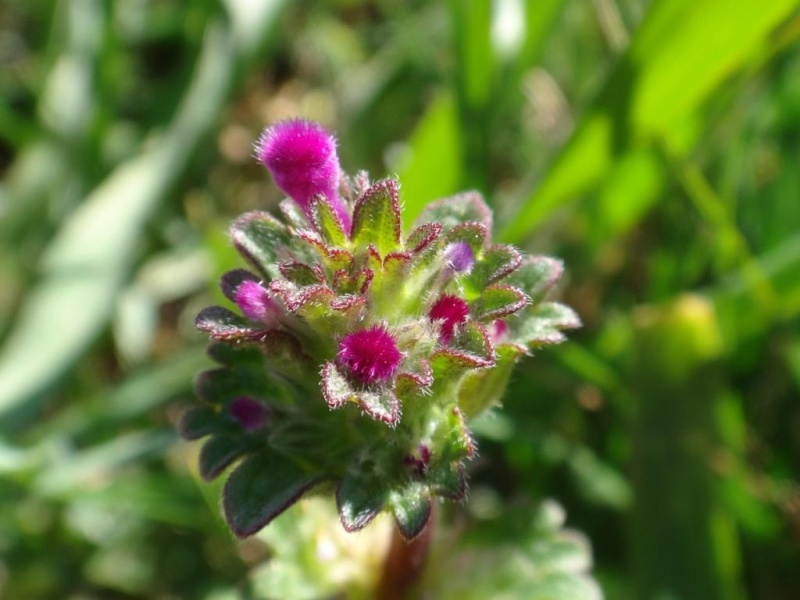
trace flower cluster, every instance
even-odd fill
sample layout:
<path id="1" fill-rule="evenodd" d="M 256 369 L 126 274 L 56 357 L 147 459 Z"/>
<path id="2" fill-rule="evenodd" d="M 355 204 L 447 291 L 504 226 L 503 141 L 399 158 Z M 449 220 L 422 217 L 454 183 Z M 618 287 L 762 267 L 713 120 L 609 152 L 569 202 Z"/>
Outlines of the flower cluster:
<path id="1" fill-rule="evenodd" d="M 466 492 L 464 464 L 475 452 L 467 422 L 500 400 L 514 361 L 534 348 L 564 340 L 561 330 L 578 326 L 579 320 L 569 308 L 543 299 L 562 273 L 561 262 L 544 256 L 524 256 L 515 247 L 491 242 L 492 214 L 478 193 L 466 193 L 432 203 L 419 216 L 409 234 L 403 233 L 397 180 L 371 181 L 363 172 L 350 179 L 340 171 L 334 138 L 317 124 L 299 120 L 280 123 L 266 130 L 256 146 L 256 155 L 288 198 L 280 204 L 280 218 L 261 211 L 242 215 L 231 227 L 232 242 L 253 270 L 237 269 L 222 276 L 221 289 L 238 310 L 210 306 L 198 315 L 196 325 L 214 340 L 209 353 L 221 366 L 200 375 L 197 388 L 204 404 L 186 412 L 181 431 L 188 440 L 209 436 L 201 449 L 200 471 L 209 480 L 236 462 L 224 488 L 223 511 L 237 536 L 252 535 L 311 488 L 334 491 L 342 523 L 347 531 L 363 528 L 382 510 L 391 510 L 402 534 L 411 539 L 426 526 L 433 496 L 462 499 Z"/>

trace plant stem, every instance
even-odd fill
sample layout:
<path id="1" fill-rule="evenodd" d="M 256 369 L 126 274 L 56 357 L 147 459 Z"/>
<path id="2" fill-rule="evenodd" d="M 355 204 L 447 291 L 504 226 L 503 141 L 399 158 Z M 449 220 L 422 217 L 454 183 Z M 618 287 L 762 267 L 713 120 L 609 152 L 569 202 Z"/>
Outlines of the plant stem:
<path id="1" fill-rule="evenodd" d="M 438 516 L 437 504 L 433 503 L 431 514 L 427 525 L 420 535 L 410 542 L 404 539 L 397 527 L 394 527 L 392 541 L 384 563 L 382 574 L 375 593 L 375 598 L 382 600 L 404 600 L 410 597 L 410 593 L 418 582 L 423 574 Z"/>

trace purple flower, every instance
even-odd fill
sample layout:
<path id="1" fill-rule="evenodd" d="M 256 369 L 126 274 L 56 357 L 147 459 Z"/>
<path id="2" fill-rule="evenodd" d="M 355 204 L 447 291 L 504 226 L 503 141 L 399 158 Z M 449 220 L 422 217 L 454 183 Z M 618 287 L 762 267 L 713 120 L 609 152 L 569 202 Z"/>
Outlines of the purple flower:
<path id="1" fill-rule="evenodd" d="M 338 193 L 340 170 L 336 147 L 336 140 L 328 131 L 316 123 L 299 119 L 280 122 L 264 130 L 256 145 L 256 154 L 259 161 L 269 170 L 277 186 L 302 207 L 307 216 L 311 217 L 311 201 L 318 196 L 322 196 L 335 211 L 346 231 L 350 230 L 351 219 L 347 208 Z"/>
<path id="2" fill-rule="evenodd" d="M 448 267 L 454 274 L 466 273 L 470 271 L 475 261 L 474 252 L 468 243 L 464 242 L 454 242 L 445 249 L 444 257 Z"/>
<path id="3" fill-rule="evenodd" d="M 428 312 L 428 316 L 431 321 L 440 322 L 440 340 L 444 345 L 450 342 L 454 334 L 457 327 L 464 324 L 467 320 L 469 313 L 469 308 L 466 302 L 462 299 L 456 296 L 444 294 L 432 306 Z"/>
<path id="4" fill-rule="evenodd" d="M 262 403 L 248 396 L 239 396 L 232 401 L 228 407 L 229 413 L 242 428 L 249 432 L 255 431 L 265 425 L 269 415 L 269 409 Z"/>
<path id="5" fill-rule="evenodd" d="M 403 357 L 391 334 L 382 325 L 373 327 L 351 333 L 345 336 L 339 344 L 338 357 L 340 363 L 344 365 L 356 379 L 365 384 L 387 381 L 395 374 Z"/>
<path id="6" fill-rule="evenodd" d="M 251 320 L 273 326 L 277 324 L 277 318 L 280 311 L 280 307 L 276 303 L 270 296 L 268 291 L 258 283 L 252 280 L 246 280 L 237 287 L 234 293 L 234 301 L 246 317 Z"/>

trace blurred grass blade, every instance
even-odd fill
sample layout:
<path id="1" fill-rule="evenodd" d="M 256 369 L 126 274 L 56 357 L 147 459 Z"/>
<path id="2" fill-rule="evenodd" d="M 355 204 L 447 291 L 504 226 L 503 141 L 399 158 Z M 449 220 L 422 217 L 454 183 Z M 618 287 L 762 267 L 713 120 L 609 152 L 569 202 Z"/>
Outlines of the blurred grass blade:
<path id="1" fill-rule="evenodd" d="M 35 414 L 46 393 L 77 360 L 108 322 L 118 293 L 128 277 L 141 232 L 153 210 L 162 202 L 185 170 L 193 153 L 212 130 L 230 92 L 241 64 L 253 56 L 240 56 L 235 45 L 235 33 L 218 22 L 209 26 L 194 77 L 175 118 L 166 135 L 138 157 L 119 167 L 89 196 L 56 235 L 45 255 L 40 284 L 29 294 L 0 354 L 0 429 L 12 428 L 18 420 L 9 417 L 28 418 Z M 252 44 L 263 43 L 264 33 L 272 23 L 282 2 L 261 2 L 260 36 L 251 36 Z M 260 45 L 252 45 L 246 49 L 254 53 Z"/>
<path id="2" fill-rule="evenodd" d="M 770 33 L 799 3 L 795 0 L 775 0 L 763 4 L 739 2 L 734 11 L 726 0 L 658 0 L 653 3 L 642 24 L 596 101 L 585 114 L 568 143 L 537 188 L 505 230 L 503 237 L 510 241 L 518 241 L 544 219 L 601 180 L 622 153 L 630 147 L 668 134 L 672 125 L 683 120 L 717 87 L 752 55 L 759 51 Z"/>
<path id="3" fill-rule="evenodd" d="M 407 159 L 402 162 L 399 168 L 398 178 L 402 183 L 401 191 L 404 208 L 404 219 L 407 228 L 421 211 L 430 201 L 450 195 L 458 191 L 461 180 L 461 162 L 460 135 L 458 117 L 455 101 L 450 94 L 442 93 L 430 105 L 410 138 Z"/>
<path id="4" fill-rule="evenodd" d="M 719 399 L 723 391 L 720 371 L 715 364 L 723 351 L 717 318 L 711 303 L 706 298 L 685 295 L 664 307 L 642 307 L 633 316 L 638 358 L 633 373 L 638 410 L 633 425 L 633 484 L 636 498 L 632 515 L 632 545 L 633 573 L 637 598 L 673 597 L 691 599 L 718 600 L 740 598 L 739 546 L 732 520 L 715 493 L 717 481 L 710 462 L 723 448 L 717 419 Z"/>

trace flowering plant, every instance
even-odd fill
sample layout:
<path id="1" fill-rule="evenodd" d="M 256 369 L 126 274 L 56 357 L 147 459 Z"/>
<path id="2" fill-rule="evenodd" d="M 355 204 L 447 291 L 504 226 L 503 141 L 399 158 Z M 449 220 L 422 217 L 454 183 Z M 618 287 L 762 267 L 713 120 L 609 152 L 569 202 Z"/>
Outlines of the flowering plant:
<path id="1" fill-rule="evenodd" d="M 204 404 L 185 413 L 181 431 L 188 440 L 207 437 L 199 456 L 201 476 L 211 481 L 236 461 L 223 489 L 223 511 L 233 532 L 242 538 L 258 531 L 310 489 L 334 492 L 342 525 L 349 531 L 362 529 L 382 510 L 391 511 L 402 536 L 413 540 L 427 524 L 434 496 L 462 500 L 467 492 L 465 464 L 476 452 L 468 421 L 499 403 L 514 362 L 532 349 L 564 340 L 562 330 L 580 325 L 573 310 L 543 298 L 563 273 L 561 261 L 541 256 L 526 256 L 510 245 L 492 243 L 492 214 L 478 193 L 466 193 L 432 203 L 418 217 L 410 233 L 403 233 L 398 181 L 390 178 L 372 183 L 364 172 L 350 179 L 340 171 L 334 137 L 315 123 L 296 120 L 279 123 L 265 131 L 256 146 L 256 155 L 288 198 L 280 204 L 280 217 L 255 211 L 239 217 L 231 227 L 232 242 L 254 270 L 237 269 L 222 276 L 221 288 L 239 311 L 216 306 L 201 311 L 195 323 L 214 340 L 209 353 L 221 366 L 201 374 L 196 388 Z"/>

